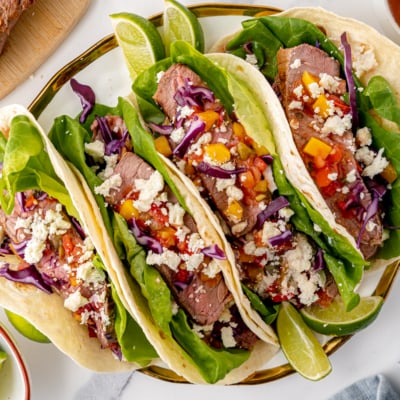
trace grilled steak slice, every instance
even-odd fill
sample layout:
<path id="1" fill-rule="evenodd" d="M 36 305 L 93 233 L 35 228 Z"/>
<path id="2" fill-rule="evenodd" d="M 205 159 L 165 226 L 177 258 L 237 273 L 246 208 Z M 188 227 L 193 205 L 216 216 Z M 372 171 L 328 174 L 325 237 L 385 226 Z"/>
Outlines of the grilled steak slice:
<path id="1" fill-rule="evenodd" d="M 213 323 L 218 320 L 227 303 L 231 301 L 232 297 L 222 277 L 221 272 L 212 278 L 208 277 L 199 270 L 191 272 L 183 272 L 188 275 L 183 283 L 179 276 L 183 274 L 182 270 L 170 268 L 167 264 L 153 264 L 163 276 L 173 293 L 179 304 L 190 314 L 194 321 L 201 325 L 208 325 Z M 154 171 L 145 161 L 131 152 L 125 152 L 114 168 L 113 175 L 120 175 L 121 179 L 121 184 L 118 188 L 114 188 L 110 191 L 110 195 L 105 197 L 107 202 L 113 207 L 117 207 L 126 199 L 135 195 L 138 191 L 136 184 L 137 180 L 148 180 Z M 197 232 L 197 228 L 193 219 L 187 212 L 182 219 L 185 226 L 191 234 Z M 163 189 L 167 192 L 168 203 L 177 204 L 177 200 L 167 187 Z M 149 218 L 147 228 L 155 230 L 163 228 L 157 225 L 157 221 L 153 220 Z M 179 253 L 179 249 L 175 248 L 176 253 Z"/>
<path id="2" fill-rule="evenodd" d="M 24 10 L 30 7 L 34 2 L 34 0 L 1 0 L 0 3 L 0 55 L 4 48 L 5 44 L 12 29 L 15 25 L 19 19 Z"/>
<path id="3" fill-rule="evenodd" d="M 382 224 L 378 212 L 369 222 L 369 229 L 362 230 L 363 224 L 363 215 L 371 204 L 372 197 L 360 173 L 359 165 L 354 156 L 354 141 L 350 120 L 345 121 L 346 115 L 350 111 L 345 109 L 346 105 L 340 100 L 340 96 L 345 92 L 346 82 L 340 78 L 340 66 L 338 62 L 322 50 L 307 44 L 303 44 L 293 48 L 281 49 L 277 52 L 278 68 L 277 83 L 286 115 L 290 124 L 295 143 L 311 175 L 319 187 L 322 195 L 335 216 L 338 223 L 344 226 L 356 241 L 360 240 L 360 249 L 366 258 L 373 256 L 382 240 Z M 340 155 L 340 160 L 336 160 L 331 164 L 332 174 L 328 176 L 333 182 L 318 183 L 318 171 L 309 156 L 305 153 L 304 148 L 311 138 L 321 139 Z M 305 72 L 320 80 L 323 75 L 329 79 L 331 84 L 324 87 L 324 96 L 334 104 L 336 108 L 332 108 L 329 115 L 321 117 L 319 109 L 311 107 L 321 93 L 318 88 L 318 84 L 313 87 L 318 91 L 312 92 L 306 87 L 302 78 Z M 342 131 L 336 130 L 337 123 L 343 125 Z M 329 119 L 334 122 L 331 128 L 327 124 Z M 336 103 L 341 105 L 341 109 L 337 108 Z M 323 163 L 323 168 L 329 167 Z"/>
<path id="4" fill-rule="evenodd" d="M 194 72 L 189 68 L 181 64 L 174 64 L 163 74 L 159 82 L 156 93 L 153 97 L 172 122 L 176 121 L 179 117 L 182 107 L 180 107 L 175 99 L 178 91 L 183 87 L 189 85 L 193 87 L 208 89 L 207 84 Z M 256 223 L 260 210 L 257 204 L 244 204 L 242 200 L 237 200 L 243 210 L 243 216 L 239 219 L 231 219 L 226 216 L 226 212 L 229 202 L 229 197 L 225 190 L 218 188 L 218 186 L 224 186 L 220 179 L 213 177 L 206 173 L 197 172 L 196 176 L 200 178 L 207 197 L 212 200 L 213 206 L 221 213 L 234 236 L 242 236 L 252 231 Z M 233 138 L 232 120 L 224 113 L 223 129 L 219 126 L 212 126 L 206 131 L 199 134 L 192 143 L 194 147 L 204 139 L 205 135 L 210 134 L 211 136 L 209 143 L 229 143 Z M 221 109 L 221 104 L 217 101 L 213 102 L 208 99 L 203 99 L 201 106 L 206 111 Z M 178 144 L 172 136 L 169 139 L 171 147 L 175 148 Z M 183 157 L 186 161 L 190 160 L 193 154 L 188 154 L 190 150 Z"/>

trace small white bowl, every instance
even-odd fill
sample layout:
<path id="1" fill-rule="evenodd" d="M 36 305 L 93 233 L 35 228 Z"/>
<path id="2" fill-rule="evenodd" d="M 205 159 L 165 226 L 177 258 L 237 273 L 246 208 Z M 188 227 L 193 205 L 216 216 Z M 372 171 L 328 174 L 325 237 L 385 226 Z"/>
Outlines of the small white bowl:
<path id="1" fill-rule="evenodd" d="M 379 23 L 381 26 L 384 34 L 396 43 L 400 45 L 400 27 L 397 23 L 391 11 L 387 0 L 374 0 L 375 11 L 378 18 Z"/>
<path id="2" fill-rule="evenodd" d="M 26 366 L 21 354 L 18 349 L 14 341 L 6 329 L 0 324 L 0 349 L 7 353 L 7 358 L 0 371 L 0 399 L 15 400 L 30 400 L 31 394 L 29 374 Z"/>

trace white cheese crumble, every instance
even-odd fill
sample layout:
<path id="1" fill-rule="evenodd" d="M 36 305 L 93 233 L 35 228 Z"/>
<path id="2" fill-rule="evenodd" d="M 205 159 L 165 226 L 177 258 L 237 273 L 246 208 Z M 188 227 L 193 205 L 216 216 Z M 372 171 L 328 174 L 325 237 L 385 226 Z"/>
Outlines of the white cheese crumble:
<path id="1" fill-rule="evenodd" d="M 64 219 L 62 212 L 62 204 L 57 204 L 55 208 L 47 210 L 44 216 L 39 212 L 37 212 L 32 216 L 26 219 L 18 218 L 16 222 L 16 228 L 24 228 L 24 233 L 31 235 L 31 239 L 27 243 L 25 250 L 24 257 L 25 261 L 31 264 L 35 264 L 41 260 L 44 251 L 46 247 L 46 242 L 50 235 L 63 235 L 71 226 L 70 222 Z"/>
<path id="2" fill-rule="evenodd" d="M 73 312 L 75 312 L 80 308 L 89 303 L 89 300 L 83 296 L 82 295 L 79 290 L 76 290 L 76 291 L 69 295 L 64 301 L 64 307 L 68 309 Z"/>
<path id="3" fill-rule="evenodd" d="M 371 164 L 366 167 L 362 172 L 362 175 L 367 177 L 372 178 L 376 175 L 381 173 L 389 164 L 388 160 L 382 155 L 385 148 L 381 148 Z"/>
<path id="4" fill-rule="evenodd" d="M 122 183 L 122 179 L 120 175 L 121 174 L 115 174 L 106 179 L 101 185 L 95 187 L 94 189 L 95 193 L 101 195 L 105 197 L 109 196 L 112 189 L 118 190 L 120 187 Z"/>
<path id="5" fill-rule="evenodd" d="M 171 140 L 175 143 L 180 143 L 184 137 L 185 136 L 185 132 L 183 127 L 178 127 L 180 128 L 177 128 L 172 131 L 170 136 Z"/>
<path id="6" fill-rule="evenodd" d="M 321 73 L 319 76 L 320 79 L 319 84 L 327 91 L 331 93 L 335 93 L 338 89 L 339 85 L 339 83 L 338 79 L 326 73 Z"/>
<path id="7" fill-rule="evenodd" d="M 228 326 L 229 327 L 222 327 L 221 330 L 221 337 L 224 347 L 227 348 L 235 347 L 236 346 L 236 342 L 233 334 L 233 330 L 232 327 Z"/>
<path id="8" fill-rule="evenodd" d="M 357 77 L 360 78 L 364 73 L 369 71 L 378 65 L 373 51 L 372 49 L 363 44 L 358 45 L 360 46 L 353 46 L 352 51 L 353 49 L 353 68 Z"/>
<path id="9" fill-rule="evenodd" d="M 353 169 L 352 170 L 348 172 L 346 176 L 346 180 L 348 183 L 352 183 L 356 181 L 357 178 L 356 171 L 357 170 Z"/>
<path id="10" fill-rule="evenodd" d="M 246 61 L 250 64 L 254 66 L 258 66 L 258 62 L 257 57 L 253 54 L 246 54 L 245 61 Z"/>
<path id="11" fill-rule="evenodd" d="M 372 144 L 372 136 L 370 131 L 368 127 L 364 127 L 359 129 L 358 129 L 356 133 L 356 139 L 358 142 L 360 146 L 368 146 Z"/>
<path id="12" fill-rule="evenodd" d="M 104 156 L 105 152 L 105 143 L 99 140 L 95 140 L 94 142 L 89 143 L 85 143 L 84 148 L 85 148 L 85 152 L 90 156 L 96 161 L 102 160 Z"/>
<path id="13" fill-rule="evenodd" d="M 148 179 L 135 179 L 135 188 L 139 193 L 138 199 L 134 201 L 134 206 L 139 210 L 137 211 L 145 212 L 149 211 L 153 202 L 156 198 L 159 192 L 163 191 L 164 185 L 164 181 L 162 175 L 158 171 L 154 171 Z"/>
<path id="14" fill-rule="evenodd" d="M 296 69 L 300 67 L 301 65 L 301 60 L 299 59 L 295 59 L 290 66 L 291 69 Z"/>
<path id="15" fill-rule="evenodd" d="M 294 100 L 289 103 L 288 108 L 290 110 L 302 110 L 303 108 L 303 102 Z"/>
<path id="16" fill-rule="evenodd" d="M 178 271 L 178 267 L 181 262 L 181 260 L 180 256 L 173 251 L 166 249 L 164 249 L 162 253 L 158 254 L 154 253 L 150 250 L 146 258 L 146 263 L 150 265 L 160 265 L 164 264 L 166 265 L 171 269 L 176 272 Z"/>
<path id="17" fill-rule="evenodd" d="M 327 118 L 324 125 L 321 130 L 322 134 L 327 134 L 332 133 L 341 136 L 348 130 L 351 129 L 352 125 L 352 119 L 350 114 L 346 114 L 342 119 L 339 115 L 334 115 Z"/>
<path id="18" fill-rule="evenodd" d="M 173 204 L 169 202 L 167 203 L 168 211 L 168 216 L 170 225 L 179 226 L 183 225 L 183 218 L 185 214 L 185 210 L 181 207 L 179 203 L 177 203 Z"/>

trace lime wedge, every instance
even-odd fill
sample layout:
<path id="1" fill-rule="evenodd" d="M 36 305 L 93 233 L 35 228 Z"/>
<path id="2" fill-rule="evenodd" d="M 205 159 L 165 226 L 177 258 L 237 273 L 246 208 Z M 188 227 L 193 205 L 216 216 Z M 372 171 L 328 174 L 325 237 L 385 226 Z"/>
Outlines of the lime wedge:
<path id="1" fill-rule="evenodd" d="M 7 358 L 7 353 L 3 351 L 0 350 L 0 370 L 1 370 L 3 365 Z"/>
<path id="2" fill-rule="evenodd" d="M 163 23 L 164 27 L 163 34 L 166 49 L 168 54 L 171 43 L 177 40 L 182 40 L 187 42 L 199 51 L 204 52 L 204 34 L 200 23 L 196 16 L 187 8 L 185 6 L 174 0 L 165 0 L 164 2 L 165 6 L 163 16 Z"/>
<path id="3" fill-rule="evenodd" d="M 25 319 L 19 315 L 12 312 L 6 309 L 5 312 L 9 321 L 19 333 L 31 340 L 42 343 L 48 343 L 51 341 L 47 337 L 38 330 L 29 322 Z"/>
<path id="4" fill-rule="evenodd" d="M 320 380 L 331 372 L 332 368 L 330 362 L 321 345 L 316 338 L 310 328 L 306 325 L 298 311 L 289 302 L 282 302 L 280 310 L 277 319 L 277 331 L 282 350 L 291 366 L 300 374 L 304 377 L 313 381 Z"/>
<path id="5" fill-rule="evenodd" d="M 122 50 L 130 75 L 133 80 L 143 71 L 147 69 L 157 61 L 165 58 L 165 51 L 163 42 L 160 34 L 157 29 L 150 21 L 143 17 L 135 14 L 124 12 L 110 15 L 112 26 L 118 43 Z"/>
<path id="6" fill-rule="evenodd" d="M 336 298 L 328 307 L 322 307 L 315 305 L 302 309 L 301 313 L 308 326 L 309 326 L 315 331 L 323 334 L 340 336 L 352 334 L 364 328 L 373 322 L 377 316 L 383 304 L 383 298 L 379 296 L 362 297 L 360 303 L 350 311 L 346 311 L 345 307 L 340 298 Z"/>

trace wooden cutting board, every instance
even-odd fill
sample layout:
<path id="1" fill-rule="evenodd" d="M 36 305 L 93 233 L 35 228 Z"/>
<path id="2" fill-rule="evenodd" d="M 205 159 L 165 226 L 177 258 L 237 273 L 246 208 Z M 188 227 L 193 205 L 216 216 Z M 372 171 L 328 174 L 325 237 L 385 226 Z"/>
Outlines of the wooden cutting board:
<path id="1" fill-rule="evenodd" d="M 57 47 L 68 34 L 83 15 L 90 4 L 90 0 L 36 0 L 35 4 L 24 12 L 13 29 L 6 44 L 3 52 L 0 56 L 0 99 L 4 97 L 22 82 L 32 75 L 35 71 L 49 56 Z"/>

